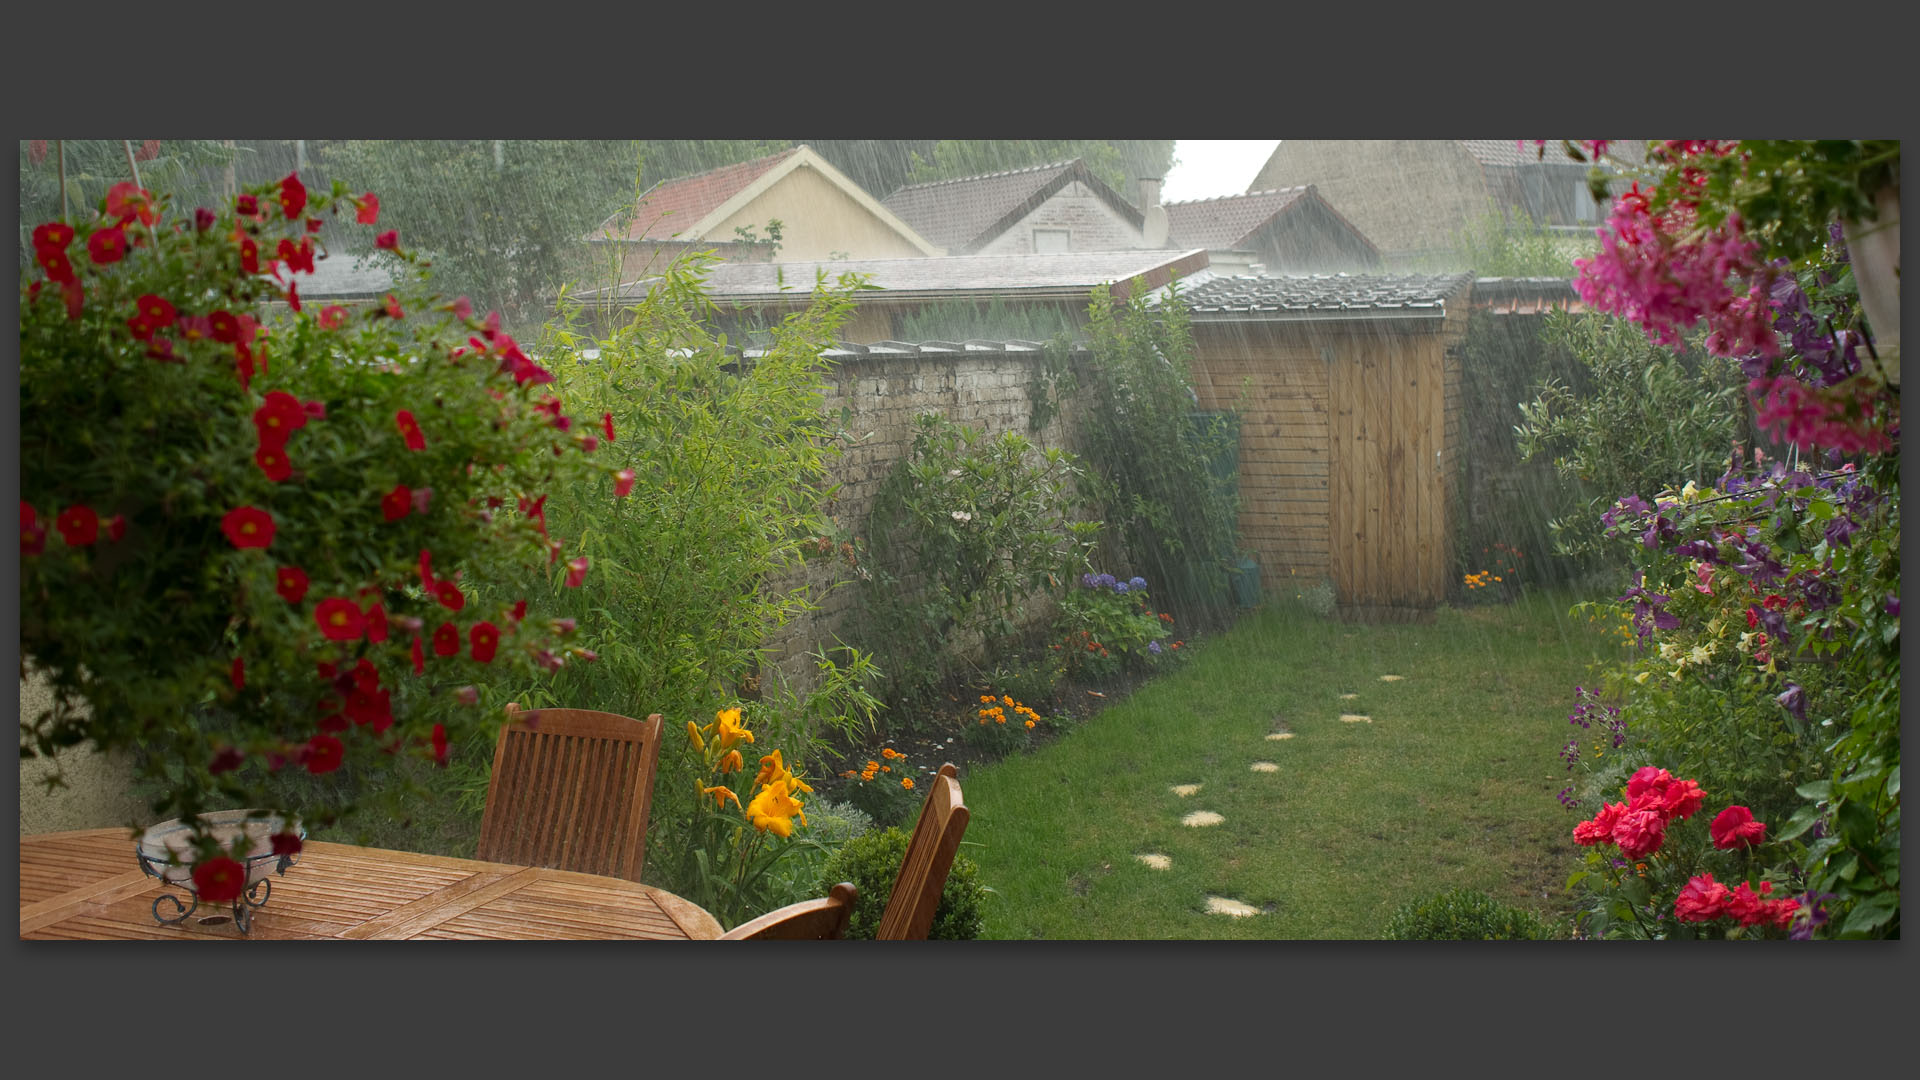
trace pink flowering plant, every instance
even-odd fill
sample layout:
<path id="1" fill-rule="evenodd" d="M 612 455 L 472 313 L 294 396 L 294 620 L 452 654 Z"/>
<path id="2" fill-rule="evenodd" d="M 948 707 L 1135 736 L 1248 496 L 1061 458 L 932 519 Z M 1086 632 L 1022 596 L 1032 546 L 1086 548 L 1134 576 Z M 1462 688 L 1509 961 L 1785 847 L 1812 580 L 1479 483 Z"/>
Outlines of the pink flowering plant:
<path id="1" fill-rule="evenodd" d="M 332 215 L 379 233 L 379 201 L 372 193 L 309 192 L 295 174 L 216 208 L 179 209 L 128 182 L 114 187 L 84 219 L 40 223 L 21 299 L 21 641 L 27 664 L 51 684 L 54 706 L 21 722 L 22 756 L 54 755 L 72 745 L 135 751 L 162 817 L 255 806 L 324 826 L 346 806 L 322 781 L 307 804 L 288 807 L 275 776 L 382 770 L 408 755 L 443 763 L 462 735 L 487 724 L 476 686 L 513 672 L 535 677 L 569 662 L 569 627 L 528 612 L 524 601 L 481 602 L 483 587 L 530 563 L 572 581 L 590 571 L 544 523 L 544 492 L 557 482 L 604 466 L 591 454 L 593 422 L 570 423 L 544 369 L 464 299 L 429 294 L 423 262 L 389 228 L 382 243 L 419 271 L 374 305 L 351 309 L 304 300 L 299 290 L 325 252 L 319 226 Z"/>
<path id="2" fill-rule="evenodd" d="M 1656 342 L 1698 328 L 1710 350 L 1744 367 L 1757 423 L 1788 443 L 1787 458 L 1765 462 L 1734 445 L 1726 472 L 1712 483 L 1620 496 L 1599 518 L 1598 538 L 1615 546 L 1633 572 L 1632 583 L 1604 606 L 1631 623 L 1636 647 L 1571 718 L 1578 731 L 1561 756 L 1587 772 L 1561 791 L 1561 802 L 1595 814 L 1575 830 L 1575 840 L 1595 848 L 1578 879 L 1596 889 L 1586 931 L 1599 937 L 1616 928 L 1651 937 L 1782 930 L 1796 937 L 1898 937 L 1899 822 L 1899 575 L 1898 368 L 1880 363 L 1854 297 L 1847 247 L 1835 216 L 1861 212 L 1861 201 L 1807 177 L 1849 174 L 1861 185 L 1889 161 L 1871 145 L 1689 143 L 1657 145 L 1652 160 L 1665 170 L 1650 189 L 1621 196 L 1596 259 L 1581 262 L 1579 286 L 1591 304 L 1635 322 Z M 1648 790 L 1693 782 L 1723 805 L 1705 836 L 1666 830 L 1687 816 L 1641 798 Z M 1777 183 L 1783 145 L 1821 160 Z M 1639 766 L 1623 803 L 1606 801 L 1628 762 Z M 1719 850 L 1739 853 L 1739 865 L 1727 865 Z"/>

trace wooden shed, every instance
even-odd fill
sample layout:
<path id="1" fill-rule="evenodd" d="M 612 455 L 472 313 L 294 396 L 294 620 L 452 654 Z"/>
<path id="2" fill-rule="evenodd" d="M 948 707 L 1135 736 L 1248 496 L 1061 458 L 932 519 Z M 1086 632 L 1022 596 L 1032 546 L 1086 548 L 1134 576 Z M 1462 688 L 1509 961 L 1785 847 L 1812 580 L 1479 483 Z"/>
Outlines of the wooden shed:
<path id="1" fill-rule="evenodd" d="M 1267 594 L 1330 578 L 1339 615 L 1356 620 L 1425 620 L 1443 602 L 1449 584 L 1455 488 L 1461 449 L 1461 356 L 1472 275 L 1326 275 L 1283 277 L 1214 277 L 1203 271 L 1182 286 L 1192 312 L 1195 390 L 1200 409 L 1236 412 L 1240 418 L 1239 475 L 1241 544 L 1258 557 Z"/>

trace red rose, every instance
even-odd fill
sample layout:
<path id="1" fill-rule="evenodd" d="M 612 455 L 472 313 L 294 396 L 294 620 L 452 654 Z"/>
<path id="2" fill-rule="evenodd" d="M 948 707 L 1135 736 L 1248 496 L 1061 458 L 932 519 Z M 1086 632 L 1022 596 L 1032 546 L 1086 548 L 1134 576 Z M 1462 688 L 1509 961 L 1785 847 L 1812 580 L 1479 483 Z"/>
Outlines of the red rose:
<path id="1" fill-rule="evenodd" d="M 469 631 L 472 659 L 481 663 L 489 663 L 495 657 L 500 634 L 498 628 L 489 622 L 483 621 L 475 624 Z"/>
<path id="2" fill-rule="evenodd" d="M 424 657 L 421 639 L 417 634 L 413 636 L 411 647 L 411 657 L 414 675 L 418 677 L 424 674 Z"/>
<path id="3" fill-rule="evenodd" d="M 435 656 L 450 657 L 457 655 L 460 650 L 460 636 L 457 628 L 452 622 L 445 622 L 433 634 L 433 644 Z"/>
<path id="4" fill-rule="evenodd" d="M 307 203 L 307 190 L 295 172 L 281 181 L 280 200 L 286 219 L 291 220 L 300 215 Z"/>
<path id="5" fill-rule="evenodd" d="M 433 727 L 431 734 L 431 743 L 436 764 L 444 766 L 448 762 L 449 748 L 448 740 L 444 724 L 436 723 Z"/>
<path id="6" fill-rule="evenodd" d="M 621 469 L 615 475 L 616 480 L 615 491 L 616 497 L 627 497 L 632 491 L 636 482 L 636 476 L 632 469 Z"/>
<path id="7" fill-rule="evenodd" d="M 88 240 L 88 251 L 92 262 L 101 265 L 114 263 L 123 258 L 127 249 L 127 242 L 123 231 L 118 225 L 94 233 Z"/>
<path id="8" fill-rule="evenodd" d="M 1664 815 L 1655 810 L 1647 809 L 1640 810 L 1630 809 L 1620 819 L 1613 830 L 1613 838 L 1625 856 L 1632 859 L 1642 858 L 1658 850 L 1662 846 L 1667 821 Z"/>
<path id="9" fill-rule="evenodd" d="M 400 410 L 395 415 L 395 422 L 403 437 L 406 447 L 411 451 L 420 451 L 425 449 L 426 444 L 423 432 L 410 410 Z"/>
<path id="10" fill-rule="evenodd" d="M 1704 803 L 1705 793 L 1696 781 L 1688 779 L 1675 781 L 1661 796 L 1661 811 L 1671 818 L 1684 820 L 1697 812 Z"/>
<path id="11" fill-rule="evenodd" d="M 302 839 L 295 833 L 288 832 L 274 834 L 271 838 L 273 854 L 277 856 L 289 856 L 297 854 L 302 850 L 303 844 Z"/>
<path id="12" fill-rule="evenodd" d="M 384 517 L 389 522 L 399 520 L 410 514 L 412 509 L 411 490 L 404 485 L 397 485 L 394 489 L 382 498 L 381 505 Z"/>
<path id="13" fill-rule="evenodd" d="M 389 230 L 376 236 L 376 246 L 381 249 L 390 250 L 397 250 L 398 245 L 397 230 Z"/>
<path id="14" fill-rule="evenodd" d="M 1710 824 L 1709 829 L 1713 844 L 1717 848 L 1729 850 L 1745 846 L 1757 846 L 1764 842 L 1766 828 L 1765 824 L 1754 820 L 1750 809 L 1744 806 L 1732 805 L 1720 812 Z"/>
<path id="15" fill-rule="evenodd" d="M 436 582 L 434 590 L 437 600 L 442 606 L 454 611 L 459 611 L 464 607 L 465 601 L 464 595 L 455 582 L 448 579 L 443 579 Z"/>
<path id="16" fill-rule="evenodd" d="M 96 541 L 98 533 L 98 519 L 95 511 L 84 505 L 75 505 L 64 510 L 56 517 L 56 526 L 69 546 L 88 546 Z"/>
<path id="17" fill-rule="evenodd" d="M 569 571 L 565 582 L 568 587 L 578 587 L 583 584 L 589 565 L 589 559 L 584 555 L 568 562 Z"/>
<path id="18" fill-rule="evenodd" d="M 373 225 L 377 223 L 380 207 L 380 200 L 374 193 L 368 192 L 355 202 L 357 208 L 356 223 L 364 225 Z"/>
<path id="19" fill-rule="evenodd" d="M 365 618 L 359 606 L 349 599 L 334 596 L 320 602 L 315 611 L 315 619 L 324 636 L 333 641 L 357 641 L 365 634 Z"/>
<path id="20" fill-rule="evenodd" d="M 1726 914 L 1727 904 L 1732 895 L 1729 889 L 1708 874 L 1693 877 L 1677 896 L 1675 902 L 1675 913 L 1678 920 L 1685 922 L 1702 922 L 1711 921 Z"/>
<path id="21" fill-rule="evenodd" d="M 289 479 L 292 472 L 290 461 L 282 449 L 263 446 L 254 455 L 255 461 L 269 480 L 278 483 Z"/>
<path id="22" fill-rule="evenodd" d="M 338 768 L 343 758 L 344 746 L 340 739 L 330 735 L 315 735 L 303 748 L 299 756 L 304 765 L 310 773 L 319 774 L 330 772 Z"/>
<path id="23" fill-rule="evenodd" d="M 240 897 L 245 888 L 247 873 L 240 863 L 229 857 L 221 856 L 196 863 L 192 872 L 195 893 L 198 899 L 215 903 L 235 900 Z"/>
<path id="24" fill-rule="evenodd" d="M 1636 771 L 1629 780 L 1626 791 L 1629 800 L 1635 800 L 1648 791 L 1664 792 L 1674 779 L 1667 770 L 1646 766 Z"/>
<path id="25" fill-rule="evenodd" d="M 300 567 L 280 567 L 277 572 L 276 590 L 283 599 L 292 604 L 297 604 L 302 601 L 309 587 L 309 577 Z"/>
<path id="26" fill-rule="evenodd" d="M 337 305 L 328 305 L 321 310 L 318 321 L 322 329 L 333 330 L 344 324 L 347 318 L 347 311 L 344 307 Z"/>

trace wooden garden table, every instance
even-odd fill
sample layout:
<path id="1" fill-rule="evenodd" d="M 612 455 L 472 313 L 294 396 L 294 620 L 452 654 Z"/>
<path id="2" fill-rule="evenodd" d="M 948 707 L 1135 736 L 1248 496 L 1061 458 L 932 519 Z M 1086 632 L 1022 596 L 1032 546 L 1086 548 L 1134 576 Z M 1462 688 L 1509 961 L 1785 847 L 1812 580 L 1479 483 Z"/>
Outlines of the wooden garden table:
<path id="1" fill-rule="evenodd" d="M 154 917 L 154 901 L 166 892 L 192 903 L 183 890 L 167 888 L 138 866 L 131 832 L 120 828 L 21 836 L 21 939 L 639 939 L 682 940 L 719 938 L 723 929 L 706 910 L 665 890 L 618 878 L 314 841 L 306 843 L 297 864 L 271 877 L 272 891 L 264 905 L 254 910 L 248 935 L 233 926 L 229 904 L 205 905 L 183 922 L 163 926 Z M 218 923 L 201 923 L 210 915 L 227 917 Z"/>

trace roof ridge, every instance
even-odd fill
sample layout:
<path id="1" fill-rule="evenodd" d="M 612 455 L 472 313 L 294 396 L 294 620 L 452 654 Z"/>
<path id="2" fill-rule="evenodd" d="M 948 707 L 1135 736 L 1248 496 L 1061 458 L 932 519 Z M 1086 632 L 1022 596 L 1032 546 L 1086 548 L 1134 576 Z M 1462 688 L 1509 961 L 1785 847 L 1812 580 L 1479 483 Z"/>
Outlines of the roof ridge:
<path id="1" fill-rule="evenodd" d="M 1163 202 L 1163 206 L 1190 205 L 1205 202 L 1215 202 L 1230 199 L 1246 199 L 1260 196 L 1278 194 L 1297 191 L 1303 191 L 1313 185 L 1302 184 L 1281 188 L 1274 188 L 1215 196 L 1201 199 L 1173 200 Z"/>
<path id="2" fill-rule="evenodd" d="M 895 190 L 894 194 L 909 190 L 1020 174 L 1064 168 L 1084 160 L 1081 157 L 1064 161 L 968 176 L 929 181 L 903 185 Z"/>
<path id="3" fill-rule="evenodd" d="M 661 187 L 731 169 L 735 169 L 765 161 L 781 158 L 795 153 L 802 149 L 811 149 L 807 144 L 801 144 L 789 148 L 743 161 L 716 166 L 702 171 L 668 178 L 658 181 L 643 196 Z"/>

